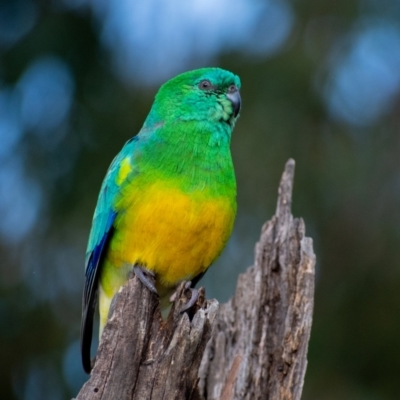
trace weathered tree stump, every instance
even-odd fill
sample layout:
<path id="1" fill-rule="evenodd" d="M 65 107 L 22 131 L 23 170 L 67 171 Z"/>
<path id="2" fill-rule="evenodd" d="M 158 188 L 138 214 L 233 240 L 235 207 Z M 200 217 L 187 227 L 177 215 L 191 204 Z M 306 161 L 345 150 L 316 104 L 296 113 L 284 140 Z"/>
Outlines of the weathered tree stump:
<path id="1" fill-rule="evenodd" d="M 77 400 L 186 399 L 228 400 L 235 399 L 247 399 L 296 400 L 300 399 L 307 362 L 307 350 L 312 320 L 315 258 L 310 238 L 305 237 L 305 226 L 302 219 L 294 219 L 291 213 L 292 192 L 294 173 L 294 160 L 288 160 L 280 185 L 276 215 L 263 226 L 260 242 L 256 245 L 255 264 L 240 276 L 235 296 L 227 303 L 218 307 L 217 300 L 205 300 L 204 289 L 199 289 L 199 300 L 188 312 L 180 312 L 188 300 L 189 292 L 182 283 L 179 287 L 177 297 L 167 321 L 163 323 L 158 306 L 158 299 L 134 277 L 124 286 L 115 298 L 109 320 L 104 331 L 91 377 L 78 394 Z"/>
<path id="2" fill-rule="evenodd" d="M 240 275 L 235 296 L 227 303 L 220 306 L 212 338 L 207 347 L 200 370 L 200 384 L 201 392 L 208 400 L 221 399 L 245 399 L 298 400 L 301 396 L 307 361 L 307 351 L 311 328 L 313 305 L 315 256 L 313 252 L 312 239 L 305 237 L 305 226 L 302 219 L 294 219 L 291 214 L 292 192 L 295 162 L 289 159 L 280 183 L 277 208 L 275 216 L 263 226 L 260 240 L 255 248 L 255 265 Z"/>
<path id="3" fill-rule="evenodd" d="M 100 399 L 118 400 L 139 399 L 199 399 L 197 385 L 199 368 L 205 347 L 211 336 L 213 323 L 218 309 L 218 301 L 205 301 L 204 289 L 200 289 L 198 303 L 187 312 L 180 311 L 187 302 L 184 284 L 179 285 L 178 298 L 166 322 L 163 321 L 158 307 L 159 303 L 158 298 L 145 287 L 137 278 L 133 277 L 116 296 L 108 322 L 104 330 L 93 370 L 89 380 L 80 391 L 77 400 Z"/>

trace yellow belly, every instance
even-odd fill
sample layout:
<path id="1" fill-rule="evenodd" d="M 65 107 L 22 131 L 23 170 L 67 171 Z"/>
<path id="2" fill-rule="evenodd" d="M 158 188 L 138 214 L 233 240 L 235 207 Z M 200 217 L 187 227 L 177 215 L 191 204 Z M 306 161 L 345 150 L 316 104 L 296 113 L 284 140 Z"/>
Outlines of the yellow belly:
<path id="1" fill-rule="evenodd" d="M 121 268 L 119 275 L 137 263 L 156 273 L 157 284 L 166 287 L 175 287 L 181 280 L 190 280 L 207 269 L 220 253 L 225 245 L 230 235 L 233 225 L 235 213 L 235 204 L 234 199 L 220 197 L 212 198 L 203 191 L 194 192 L 187 194 L 176 188 L 161 185 L 159 183 L 143 191 L 132 190 L 122 198 L 124 213 L 117 217 L 116 230 L 107 253 L 104 266 L 106 270 L 102 282 L 103 289 L 108 296 L 113 295 L 117 285 L 122 276 L 115 277 L 115 268 Z"/>

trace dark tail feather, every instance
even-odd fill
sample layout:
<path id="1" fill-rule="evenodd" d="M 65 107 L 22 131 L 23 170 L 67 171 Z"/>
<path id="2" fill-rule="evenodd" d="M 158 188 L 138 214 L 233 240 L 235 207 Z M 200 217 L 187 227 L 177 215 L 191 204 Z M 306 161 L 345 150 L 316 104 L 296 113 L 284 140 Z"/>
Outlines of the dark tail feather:
<path id="1" fill-rule="evenodd" d="M 91 347 L 93 331 L 93 324 L 94 314 L 96 306 L 97 294 L 97 290 L 96 293 L 92 295 L 86 307 L 84 306 L 82 318 L 81 329 L 81 352 L 82 362 L 83 368 L 86 373 L 90 374 L 92 369 L 91 360 Z"/>

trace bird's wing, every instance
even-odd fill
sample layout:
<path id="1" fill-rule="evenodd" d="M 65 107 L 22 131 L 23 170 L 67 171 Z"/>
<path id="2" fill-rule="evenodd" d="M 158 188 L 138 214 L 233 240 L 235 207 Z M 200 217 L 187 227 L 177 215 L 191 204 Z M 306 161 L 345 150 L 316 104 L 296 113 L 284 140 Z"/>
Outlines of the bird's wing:
<path id="1" fill-rule="evenodd" d="M 129 140 L 119 154 L 115 157 L 108 170 L 102 185 L 94 215 L 86 255 L 86 261 L 85 282 L 83 296 L 83 305 L 81 331 L 81 351 L 83 367 L 86 372 L 90 374 L 91 368 L 90 350 L 92 338 L 93 326 L 93 320 L 98 294 L 98 284 L 100 273 L 102 259 L 109 242 L 113 235 L 115 218 L 120 210 L 115 209 L 114 204 L 117 197 L 126 178 L 134 173 L 133 169 L 128 167 L 126 175 L 123 170 L 123 165 L 129 163 L 134 150 L 135 140 Z"/>

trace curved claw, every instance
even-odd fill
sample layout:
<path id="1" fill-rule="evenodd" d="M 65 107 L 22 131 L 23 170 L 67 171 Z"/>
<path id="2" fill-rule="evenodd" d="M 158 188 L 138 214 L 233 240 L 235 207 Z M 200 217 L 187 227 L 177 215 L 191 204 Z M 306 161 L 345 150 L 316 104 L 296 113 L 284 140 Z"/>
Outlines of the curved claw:
<path id="1" fill-rule="evenodd" d="M 192 307 L 197 302 L 199 295 L 198 291 L 196 288 L 192 288 L 191 285 L 192 284 L 190 281 L 186 283 L 185 288 L 190 290 L 191 294 L 191 297 L 181 310 L 181 314 L 182 313 L 186 311 Z"/>
<path id="2" fill-rule="evenodd" d="M 152 292 L 156 294 L 158 294 L 157 290 L 153 283 L 149 278 L 149 276 L 154 277 L 155 275 L 150 271 L 142 267 L 135 265 L 133 268 L 135 274 L 142 283 Z"/>

